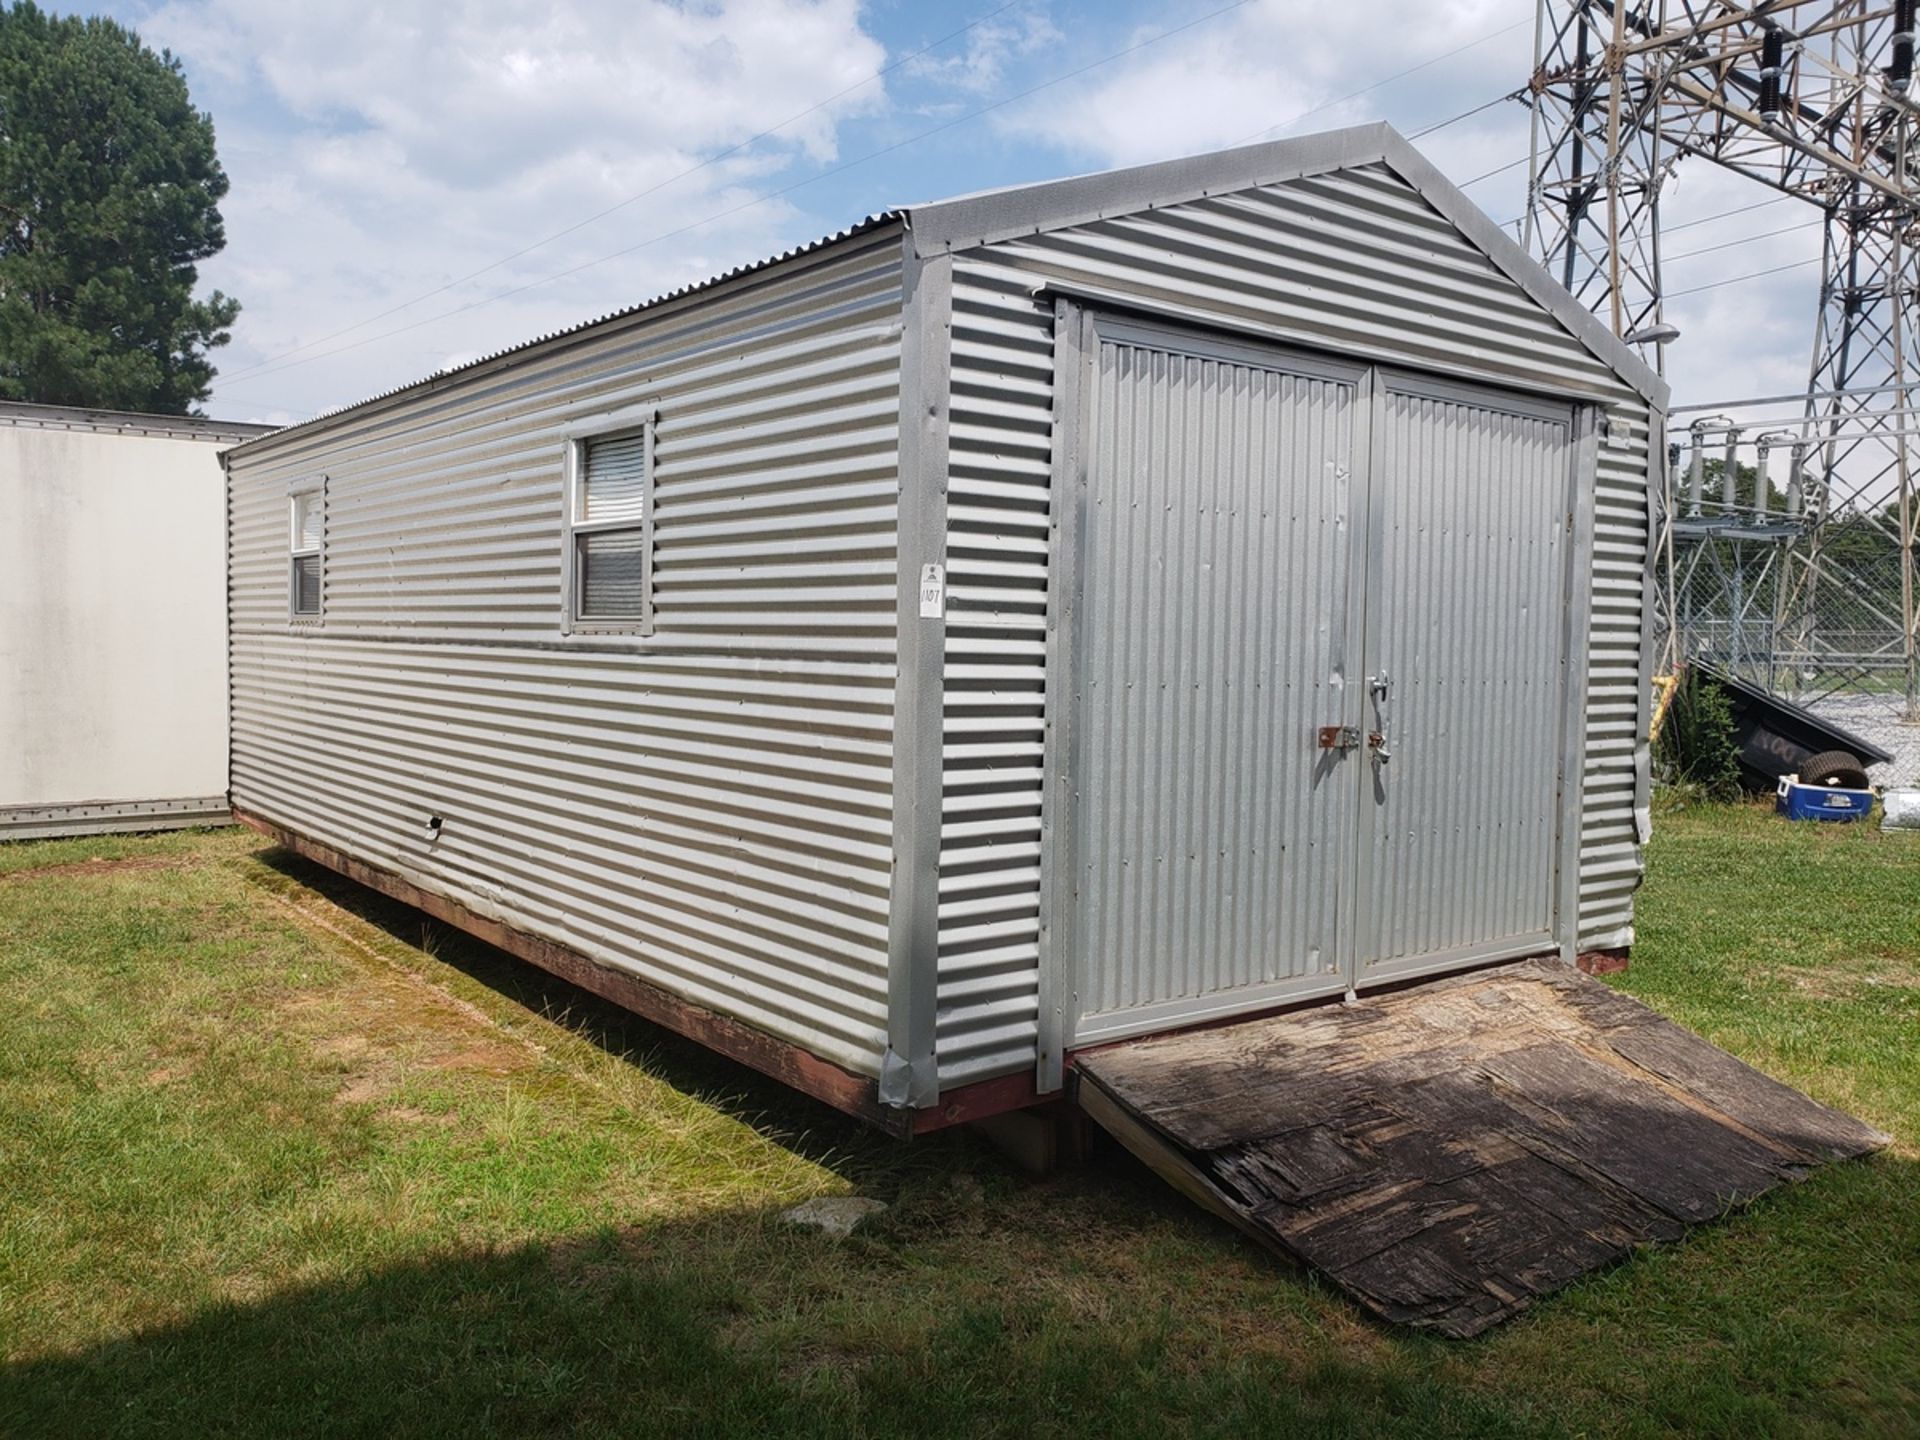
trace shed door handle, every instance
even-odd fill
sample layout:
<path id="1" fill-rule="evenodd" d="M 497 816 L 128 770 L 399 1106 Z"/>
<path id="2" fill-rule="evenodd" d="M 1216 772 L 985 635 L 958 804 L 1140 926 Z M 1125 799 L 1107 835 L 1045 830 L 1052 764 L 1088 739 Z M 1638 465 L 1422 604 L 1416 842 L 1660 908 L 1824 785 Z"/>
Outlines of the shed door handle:
<path id="1" fill-rule="evenodd" d="M 1367 744 L 1373 759 L 1383 767 L 1393 759 L 1388 736 L 1389 723 L 1388 700 L 1391 690 L 1391 677 L 1383 671 L 1368 678 L 1368 687 L 1375 709 L 1378 728 L 1370 731 Z"/>

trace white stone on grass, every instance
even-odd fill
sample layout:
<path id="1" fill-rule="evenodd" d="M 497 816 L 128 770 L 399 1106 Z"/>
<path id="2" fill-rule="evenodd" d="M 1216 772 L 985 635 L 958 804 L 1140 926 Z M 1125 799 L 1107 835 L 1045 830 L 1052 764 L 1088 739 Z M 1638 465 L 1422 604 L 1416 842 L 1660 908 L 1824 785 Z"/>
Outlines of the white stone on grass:
<path id="1" fill-rule="evenodd" d="M 811 1199 L 782 1213 L 782 1218 L 789 1223 L 819 1230 L 833 1238 L 846 1238 L 863 1220 L 886 1209 L 884 1202 L 857 1196 L 823 1196 Z"/>

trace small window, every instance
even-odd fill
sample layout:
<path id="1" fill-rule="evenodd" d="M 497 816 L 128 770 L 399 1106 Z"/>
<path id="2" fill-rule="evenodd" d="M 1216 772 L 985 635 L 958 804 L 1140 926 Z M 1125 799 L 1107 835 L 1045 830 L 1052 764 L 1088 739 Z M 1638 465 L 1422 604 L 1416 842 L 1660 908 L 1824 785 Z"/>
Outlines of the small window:
<path id="1" fill-rule="evenodd" d="M 324 522 L 324 489 L 316 487 L 290 496 L 290 569 L 289 612 L 293 619 L 318 619 L 321 614 Z"/>
<path id="2" fill-rule="evenodd" d="M 569 524 L 570 567 L 568 620 L 570 629 L 650 632 L 652 625 L 652 474 L 653 426 L 650 420 L 633 429 L 582 438 L 571 442 Z"/>

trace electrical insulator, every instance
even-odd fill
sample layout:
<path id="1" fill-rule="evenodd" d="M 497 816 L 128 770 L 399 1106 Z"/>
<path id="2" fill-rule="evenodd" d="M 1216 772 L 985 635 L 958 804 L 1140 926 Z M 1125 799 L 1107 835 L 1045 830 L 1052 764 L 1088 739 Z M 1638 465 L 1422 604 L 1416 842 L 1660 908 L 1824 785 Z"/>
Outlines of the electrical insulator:
<path id="1" fill-rule="evenodd" d="M 1757 521 L 1762 524 L 1768 524 L 1771 498 L 1770 452 L 1776 445 L 1785 442 L 1794 446 L 1792 464 L 1794 468 L 1794 479 L 1790 479 L 1790 486 L 1797 482 L 1798 468 L 1802 462 L 1804 448 L 1791 433 L 1782 431 L 1764 433 L 1756 439 L 1755 482 L 1753 512 Z"/>
<path id="2" fill-rule="evenodd" d="M 1691 427 L 1692 449 L 1688 478 L 1687 518 L 1701 518 L 1702 511 L 1704 484 L 1704 467 L 1706 456 L 1705 425 L 1697 420 Z"/>
<path id="3" fill-rule="evenodd" d="M 1759 110 L 1763 120 L 1770 122 L 1778 120 L 1781 107 L 1784 37 L 1781 29 L 1769 27 L 1765 32 L 1762 39 L 1759 93 Z"/>
<path id="4" fill-rule="evenodd" d="M 1895 0 L 1892 42 L 1892 58 L 1887 74 L 1894 88 L 1905 91 L 1911 79 L 1913 70 L 1914 45 L 1915 0 Z"/>

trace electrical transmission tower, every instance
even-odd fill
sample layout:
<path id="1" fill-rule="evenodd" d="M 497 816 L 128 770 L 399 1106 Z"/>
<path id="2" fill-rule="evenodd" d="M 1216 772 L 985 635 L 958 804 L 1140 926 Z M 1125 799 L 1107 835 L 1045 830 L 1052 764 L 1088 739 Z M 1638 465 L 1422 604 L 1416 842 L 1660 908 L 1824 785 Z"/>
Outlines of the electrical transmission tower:
<path id="1" fill-rule="evenodd" d="M 1806 397 L 1777 429 L 1727 418 L 1693 423 L 1685 509 L 1668 483 L 1660 524 L 1665 577 L 1657 617 L 1681 654 L 1690 647 L 1753 672 L 1767 684 L 1803 692 L 1838 683 L 1899 688 L 1908 720 L 1920 720 L 1920 631 L 1916 611 L 1920 416 L 1913 416 L 1920 202 L 1913 81 L 1915 0 L 1786 0 L 1752 5 L 1706 0 L 1539 0 L 1532 93 L 1533 137 L 1525 244 L 1579 298 L 1661 369 L 1661 345 L 1675 333 L 1663 320 L 1660 193 L 1682 162 L 1709 161 L 1816 208 L 1825 221 L 1820 298 Z M 1790 449 L 1793 471 L 1782 495 L 1764 472 L 1768 447 Z M 1674 577 L 1705 575 L 1719 596 L 1683 598 Z M 1757 479 L 1743 487 L 1740 445 L 1755 446 Z M 1716 487 L 1702 484 L 1707 449 L 1725 469 Z"/>

